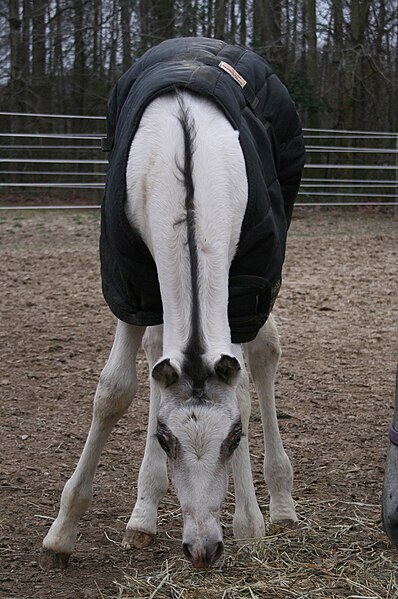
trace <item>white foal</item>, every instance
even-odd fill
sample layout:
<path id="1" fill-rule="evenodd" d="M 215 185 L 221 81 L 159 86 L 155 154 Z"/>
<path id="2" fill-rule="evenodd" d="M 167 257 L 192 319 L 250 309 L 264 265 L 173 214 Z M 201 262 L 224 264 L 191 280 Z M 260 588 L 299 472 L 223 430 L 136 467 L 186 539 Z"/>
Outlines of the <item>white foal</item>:
<path id="1" fill-rule="evenodd" d="M 127 170 L 127 213 L 130 223 L 140 234 L 156 263 L 162 299 L 164 325 L 145 329 L 119 322 L 112 351 L 100 379 L 95 397 L 93 420 L 86 444 L 74 474 L 64 487 L 58 516 L 44 540 L 41 563 L 44 568 L 64 567 L 75 544 L 78 522 L 91 500 L 93 479 L 102 449 L 114 425 L 131 403 L 137 388 L 135 357 L 142 341 L 151 370 L 149 422 L 145 452 L 138 479 L 137 499 L 123 541 L 123 547 L 144 547 L 156 534 L 158 505 L 168 487 L 167 459 L 182 510 L 184 523 L 183 551 L 194 567 L 207 567 L 219 558 L 223 550 L 220 514 L 231 468 L 234 476 L 236 503 L 233 527 L 235 538 L 261 537 L 264 533 L 264 520 L 256 500 L 249 457 L 248 432 L 251 401 L 241 346 L 232 344 L 227 312 L 229 269 L 238 245 L 248 194 L 245 164 L 237 133 L 219 109 L 211 101 L 183 92 L 159 97 L 146 108 L 131 146 Z M 265 440 L 264 475 L 269 488 L 271 521 L 291 524 L 297 521 L 292 498 L 292 468 L 283 447 L 277 423 L 274 394 L 274 380 L 280 351 L 275 323 L 270 317 L 255 339 L 243 347 L 259 395 Z"/>

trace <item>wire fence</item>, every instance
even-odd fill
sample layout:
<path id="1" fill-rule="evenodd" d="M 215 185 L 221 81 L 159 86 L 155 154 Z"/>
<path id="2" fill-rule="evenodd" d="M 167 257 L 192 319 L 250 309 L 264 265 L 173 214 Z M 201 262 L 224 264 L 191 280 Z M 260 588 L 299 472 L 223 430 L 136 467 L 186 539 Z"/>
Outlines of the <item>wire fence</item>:
<path id="1" fill-rule="evenodd" d="M 99 207 L 105 183 L 107 160 L 100 148 L 100 141 L 105 133 L 105 117 L 0 112 L 0 208 L 9 207 L 20 209 L 32 206 L 39 208 L 55 207 L 60 208 Z M 304 129 L 306 143 L 307 159 L 297 205 L 306 206 L 394 206 L 398 209 L 398 133 L 386 132 L 334 130 L 328 129 Z"/>

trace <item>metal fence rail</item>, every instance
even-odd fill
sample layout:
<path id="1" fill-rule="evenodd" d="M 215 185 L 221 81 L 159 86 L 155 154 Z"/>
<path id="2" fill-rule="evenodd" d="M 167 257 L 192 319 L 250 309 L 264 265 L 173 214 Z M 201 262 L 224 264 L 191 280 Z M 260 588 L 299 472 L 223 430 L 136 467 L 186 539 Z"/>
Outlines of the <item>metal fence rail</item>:
<path id="1" fill-rule="evenodd" d="M 69 207 L 68 196 L 73 190 L 75 198 L 84 200 L 78 206 L 70 204 L 73 208 L 99 205 L 100 192 L 104 189 L 107 160 L 100 149 L 100 140 L 104 135 L 106 117 L 0 112 L 0 199 L 14 208 L 19 208 L 18 200 L 24 207 L 28 199 L 43 195 L 48 206 Z M 308 206 L 398 205 L 398 133 L 386 132 L 334 130 L 328 129 L 303 129 L 306 140 L 307 159 L 297 205 Z M 58 204 L 63 199 L 63 206 Z"/>

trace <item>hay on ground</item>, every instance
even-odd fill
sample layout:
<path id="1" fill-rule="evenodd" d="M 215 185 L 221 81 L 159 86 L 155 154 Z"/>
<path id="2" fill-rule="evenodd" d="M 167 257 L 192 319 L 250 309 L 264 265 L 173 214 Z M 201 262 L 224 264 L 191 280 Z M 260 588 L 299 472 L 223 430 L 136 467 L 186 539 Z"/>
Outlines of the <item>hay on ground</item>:
<path id="1" fill-rule="evenodd" d="M 381 528 L 379 506 L 336 501 L 302 502 L 297 506 L 300 517 L 299 529 L 276 531 L 257 541 L 238 542 L 231 540 L 226 541 L 225 554 L 221 562 L 209 570 L 195 571 L 180 554 L 181 528 L 173 537 L 173 530 L 161 541 L 170 545 L 170 557 L 162 565 L 140 570 L 116 583 L 117 591 L 114 597 L 126 599 L 245 599 L 334 599 L 339 598 L 364 599 L 398 599 L 397 554 L 390 546 Z M 169 513 L 167 521 L 168 527 L 172 526 Z M 178 518 L 179 514 L 175 512 L 173 517 Z"/>

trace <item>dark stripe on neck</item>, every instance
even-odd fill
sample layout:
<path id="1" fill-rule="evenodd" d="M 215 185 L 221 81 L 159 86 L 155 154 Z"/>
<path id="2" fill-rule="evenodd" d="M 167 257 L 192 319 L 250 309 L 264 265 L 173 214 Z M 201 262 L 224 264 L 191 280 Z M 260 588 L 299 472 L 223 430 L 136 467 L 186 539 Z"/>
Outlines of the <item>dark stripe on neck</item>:
<path id="1" fill-rule="evenodd" d="M 188 376 L 199 384 L 205 375 L 202 356 L 205 350 L 203 337 L 201 329 L 201 321 L 199 297 L 199 273 L 198 254 L 196 240 L 194 194 L 193 167 L 194 143 L 196 134 L 194 124 L 188 108 L 185 106 L 183 97 L 177 93 L 177 97 L 180 109 L 178 119 L 182 127 L 184 142 L 184 165 L 178 167 L 181 174 L 185 190 L 185 203 L 187 230 L 187 241 L 190 259 L 192 300 L 191 311 L 191 328 L 187 346 L 184 352 L 186 360 L 183 368 Z"/>

